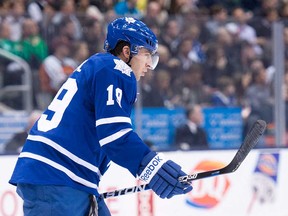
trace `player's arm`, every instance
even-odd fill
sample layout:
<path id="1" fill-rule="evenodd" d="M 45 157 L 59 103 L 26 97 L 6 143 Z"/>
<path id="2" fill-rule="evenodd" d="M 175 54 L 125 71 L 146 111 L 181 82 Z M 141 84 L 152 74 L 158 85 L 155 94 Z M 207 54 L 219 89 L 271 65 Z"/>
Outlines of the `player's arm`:
<path id="1" fill-rule="evenodd" d="M 95 104 L 96 130 L 99 141 L 101 147 L 112 161 L 127 169 L 135 176 L 136 176 L 143 157 L 151 151 L 148 147 L 133 130 L 130 116 L 132 107 L 136 97 L 135 81 L 133 84 L 133 79 L 127 77 L 119 71 L 119 75 L 110 71 L 103 70 L 98 73 L 95 79 L 95 93 L 94 98 Z"/>
<path id="2" fill-rule="evenodd" d="M 134 85 L 128 82 L 119 82 L 119 76 L 114 77 L 100 76 L 102 77 L 97 79 L 99 87 L 95 96 L 96 121 L 96 128 L 99 139 L 100 146 L 106 153 L 111 160 L 123 167 L 127 168 L 134 176 L 138 175 L 140 179 L 149 184 L 149 187 L 162 198 L 170 198 L 175 195 L 189 192 L 193 188 L 189 185 L 178 182 L 178 177 L 186 175 L 181 169 L 181 167 L 172 161 L 166 161 L 162 155 L 152 151 L 148 147 L 133 130 L 130 117 L 131 107 L 131 103 L 135 102 L 136 89 L 131 89 Z M 102 96 L 100 100 L 98 99 Z"/>

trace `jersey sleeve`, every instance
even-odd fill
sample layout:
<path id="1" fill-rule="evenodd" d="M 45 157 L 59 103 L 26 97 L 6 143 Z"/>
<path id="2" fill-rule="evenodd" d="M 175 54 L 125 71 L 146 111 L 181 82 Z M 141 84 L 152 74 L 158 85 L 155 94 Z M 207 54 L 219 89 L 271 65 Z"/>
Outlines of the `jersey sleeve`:
<path id="1" fill-rule="evenodd" d="M 93 83 L 95 91 L 94 97 L 95 107 L 96 130 L 100 146 L 111 160 L 121 166 L 127 168 L 135 177 L 143 157 L 151 151 L 147 146 L 133 130 L 130 116 L 133 105 L 136 99 L 137 89 L 135 76 L 132 71 L 128 73 L 130 67 L 127 66 L 127 73 L 124 72 L 116 68 L 115 70 L 112 63 L 112 68 L 105 67 L 97 73 Z"/>

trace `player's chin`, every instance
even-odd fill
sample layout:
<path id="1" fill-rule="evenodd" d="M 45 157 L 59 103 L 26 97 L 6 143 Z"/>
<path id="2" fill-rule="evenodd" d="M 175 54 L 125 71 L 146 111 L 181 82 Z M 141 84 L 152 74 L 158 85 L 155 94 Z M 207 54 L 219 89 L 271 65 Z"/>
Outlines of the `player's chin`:
<path id="1" fill-rule="evenodd" d="M 145 75 L 145 73 L 143 72 L 141 73 L 139 78 L 146 76 Z"/>
<path id="2" fill-rule="evenodd" d="M 141 75 L 141 76 L 145 76 L 148 71 L 146 70 L 142 72 Z"/>

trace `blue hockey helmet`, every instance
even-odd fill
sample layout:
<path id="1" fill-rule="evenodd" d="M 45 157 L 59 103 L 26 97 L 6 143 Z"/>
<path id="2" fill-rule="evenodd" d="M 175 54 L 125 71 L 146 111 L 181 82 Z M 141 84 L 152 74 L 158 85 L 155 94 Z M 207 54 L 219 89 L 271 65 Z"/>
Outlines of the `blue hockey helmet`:
<path id="1" fill-rule="evenodd" d="M 140 47 L 144 47 L 152 53 L 150 54 L 155 54 L 157 50 L 158 46 L 158 41 L 154 33 L 141 21 L 131 17 L 124 17 L 122 18 L 118 18 L 116 19 L 108 25 L 107 37 L 105 41 L 104 48 L 108 52 L 114 49 L 119 41 L 125 41 L 130 43 L 131 54 L 137 54 Z"/>

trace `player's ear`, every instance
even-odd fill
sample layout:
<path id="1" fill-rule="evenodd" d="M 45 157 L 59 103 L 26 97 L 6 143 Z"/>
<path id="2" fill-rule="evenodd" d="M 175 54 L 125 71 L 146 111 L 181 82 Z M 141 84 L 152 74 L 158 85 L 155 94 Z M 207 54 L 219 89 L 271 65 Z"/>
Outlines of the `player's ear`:
<path id="1" fill-rule="evenodd" d="M 129 46 L 125 46 L 122 48 L 122 52 L 126 60 L 127 58 L 129 61 L 130 57 L 130 50 Z"/>

